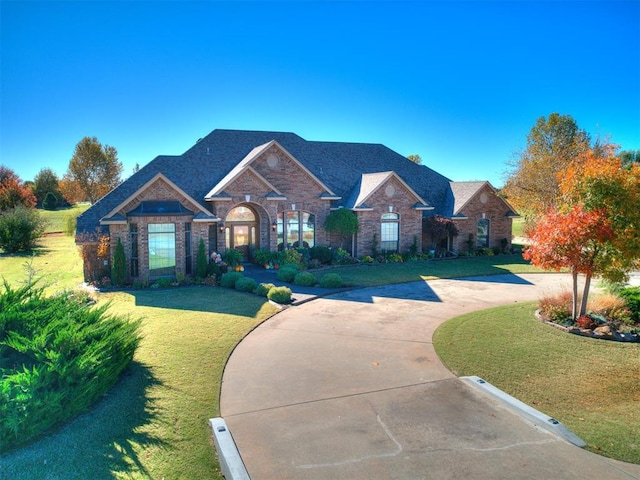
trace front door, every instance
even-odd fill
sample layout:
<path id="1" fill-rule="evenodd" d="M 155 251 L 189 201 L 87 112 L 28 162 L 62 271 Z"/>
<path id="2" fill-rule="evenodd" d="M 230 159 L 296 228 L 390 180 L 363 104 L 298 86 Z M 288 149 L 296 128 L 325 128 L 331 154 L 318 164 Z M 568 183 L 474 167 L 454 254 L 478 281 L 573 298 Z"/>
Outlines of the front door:
<path id="1" fill-rule="evenodd" d="M 252 246 L 254 246 L 255 241 L 252 237 L 252 228 L 255 232 L 255 228 L 249 225 L 231 224 L 231 238 L 232 244 L 231 248 L 238 250 L 243 256 L 243 262 L 247 262 L 250 261 L 250 251 Z"/>

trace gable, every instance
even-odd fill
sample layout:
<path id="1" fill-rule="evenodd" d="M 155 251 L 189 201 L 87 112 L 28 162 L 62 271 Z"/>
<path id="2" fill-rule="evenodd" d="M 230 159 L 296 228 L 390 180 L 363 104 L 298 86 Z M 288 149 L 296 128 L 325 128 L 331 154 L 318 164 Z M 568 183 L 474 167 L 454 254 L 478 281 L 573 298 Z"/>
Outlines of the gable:
<path id="1" fill-rule="evenodd" d="M 371 208 L 366 202 L 375 195 L 381 193 L 391 201 L 398 194 L 403 192 L 415 202 L 414 209 L 419 210 L 430 210 L 434 208 L 430 205 L 393 171 L 374 173 L 361 175 L 361 180 L 352 193 L 346 207 L 355 210 L 365 210 Z"/>
<path id="2" fill-rule="evenodd" d="M 218 221 L 217 217 L 208 211 L 170 180 L 163 173 L 158 173 L 152 178 L 114 208 L 106 215 L 100 219 L 100 224 L 105 225 L 117 223 L 126 223 L 126 217 L 131 214 L 138 216 L 143 214 L 145 204 L 147 208 L 146 215 L 160 214 L 159 206 L 172 211 L 180 211 L 181 216 L 187 212 L 195 214 L 202 220 L 207 219 L 211 221 Z M 181 206 L 176 205 L 177 201 Z"/>
<path id="3" fill-rule="evenodd" d="M 494 208 L 498 207 L 503 208 L 506 216 L 517 217 L 518 215 L 505 199 L 498 195 L 497 190 L 487 181 L 479 182 L 451 182 L 451 187 L 454 197 L 454 201 L 453 218 L 457 217 L 461 218 L 465 217 L 464 212 L 473 205 L 486 205 Z"/>
<path id="4" fill-rule="evenodd" d="M 303 172 L 306 177 L 319 188 L 321 196 L 325 196 L 337 197 L 332 190 L 328 187 L 316 176 L 300 161 L 291 154 L 281 145 L 276 140 L 272 140 L 265 144 L 255 147 L 220 180 L 205 196 L 205 200 L 209 201 L 219 199 L 223 196 L 226 190 L 241 177 L 248 171 L 257 178 L 274 193 L 287 198 L 273 185 L 277 179 L 272 175 L 269 175 L 269 168 L 275 169 L 281 161 L 286 160 L 293 164 L 295 168 Z M 266 176 L 272 177 L 267 181 Z"/>

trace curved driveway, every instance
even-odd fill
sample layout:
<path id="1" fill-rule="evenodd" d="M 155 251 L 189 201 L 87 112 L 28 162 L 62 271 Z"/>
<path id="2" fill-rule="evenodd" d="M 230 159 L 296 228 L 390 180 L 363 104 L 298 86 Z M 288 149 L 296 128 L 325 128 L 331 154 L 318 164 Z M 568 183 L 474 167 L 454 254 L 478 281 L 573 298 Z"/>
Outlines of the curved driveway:
<path id="1" fill-rule="evenodd" d="M 456 378 L 441 363 L 433 350 L 432 333 L 443 321 L 464 313 L 514 302 L 535 300 L 542 294 L 570 287 L 569 276 L 548 274 L 506 275 L 455 280 L 440 280 L 355 290 L 319 299 L 286 309 L 257 328 L 238 345 L 225 368 L 221 396 L 221 411 L 252 479 L 479 479 L 551 478 L 573 479 L 640 479 L 640 466 L 614 461 L 582 450 L 534 426 Z"/>

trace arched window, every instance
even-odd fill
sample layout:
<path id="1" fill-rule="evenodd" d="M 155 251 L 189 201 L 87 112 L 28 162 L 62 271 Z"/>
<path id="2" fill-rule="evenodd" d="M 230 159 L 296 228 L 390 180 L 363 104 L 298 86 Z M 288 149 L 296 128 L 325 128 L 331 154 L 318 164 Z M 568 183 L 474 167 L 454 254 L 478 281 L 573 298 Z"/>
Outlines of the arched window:
<path id="1" fill-rule="evenodd" d="M 487 218 L 483 218 L 478 220 L 477 225 L 477 248 L 488 248 L 489 246 L 490 222 Z"/>
<path id="2" fill-rule="evenodd" d="M 245 206 L 239 206 L 234 208 L 230 211 L 226 217 L 226 221 L 229 222 L 237 221 L 240 222 L 252 222 L 257 221 L 254 212 L 249 208 Z"/>
<path id="3" fill-rule="evenodd" d="M 315 246 L 315 215 L 305 211 L 291 210 L 278 214 L 277 223 L 278 250 L 301 247 L 309 248 Z"/>
<path id="4" fill-rule="evenodd" d="M 384 213 L 381 218 L 381 225 L 380 248 L 383 252 L 397 252 L 399 248 L 399 228 L 400 224 L 399 219 L 399 214 L 395 213 Z"/>

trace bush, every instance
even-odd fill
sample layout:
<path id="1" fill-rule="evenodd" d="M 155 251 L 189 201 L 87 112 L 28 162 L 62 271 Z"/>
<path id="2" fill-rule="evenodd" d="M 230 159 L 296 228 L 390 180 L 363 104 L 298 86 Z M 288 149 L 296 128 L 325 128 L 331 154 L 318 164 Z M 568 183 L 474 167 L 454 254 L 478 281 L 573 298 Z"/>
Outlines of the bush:
<path id="1" fill-rule="evenodd" d="M 316 285 L 317 281 L 314 275 L 309 272 L 301 272 L 295 275 L 294 280 L 294 284 L 302 286 L 311 286 Z"/>
<path id="2" fill-rule="evenodd" d="M 57 199 L 55 195 L 51 192 L 48 192 L 45 197 L 43 201 L 42 206 L 45 210 L 55 210 L 57 205 Z"/>
<path id="3" fill-rule="evenodd" d="M 45 228 L 46 222 L 41 218 L 36 210 L 20 206 L 0 214 L 0 247 L 8 253 L 27 251 L 33 248 L 37 239 L 43 234 Z"/>
<path id="4" fill-rule="evenodd" d="M 243 258 L 242 253 L 237 250 L 233 249 L 229 249 L 221 255 L 223 261 L 230 266 L 233 267 L 241 263 Z"/>
<path id="5" fill-rule="evenodd" d="M 122 244 L 120 238 L 118 238 L 113 260 L 112 266 L 111 279 L 112 284 L 118 286 L 122 286 L 125 284 L 127 276 L 127 270 L 126 259 L 123 245 Z"/>
<path id="6" fill-rule="evenodd" d="M 298 271 L 296 267 L 292 265 L 285 265 L 278 270 L 277 275 L 277 279 L 284 282 L 291 283 L 294 281 L 295 277 L 298 273 Z"/>
<path id="7" fill-rule="evenodd" d="M 399 253 L 392 253 L 387 255 L 387 261 L 391 263 L 402 263 L 404 259 L 403 258 Z"/>
<path id="8" fill-rule="evenodd" d="M 224 274 L 223 274 L 220 280 L 220 286 L 227 288 L 235 288 L 236 283 L 239 279 L 245 276 L 240 272 L 229 272 Z"/>
<path id="9" fill-rule="evenodd" d="M 265 249 L 258 249 L 253 252 L 253 258 L 255 263 L 262 266 L 267 265 L 273 262 L 275 256 L 273 252 Z"/>
<path id="10" fill-rule="evenodd" d="M 281 265 L 286 266 L 294 266 L 298 270 L 302 268 L 303 264 L 303 254 L 296 249 L 287 249 L 280 253 L 280 261 Z"/>
<path id="11" fill-rule="evenodd" d="M 93 308 L 84 296 L 75 296 L 68 292 L 52 297 L 43 297 L 43 290 L 29 285 L 13 291 L 6 281 L 0 298 L 0 399 L 0 453 L 25 443 L 54 427 L 78 415 L 106 393 L 113 386 L 132 359 L 140 340 L 139 329 L 141 321 L 132 321 L 125 317 L 107 315 L 108 304 Z"/>
<path id="12" fill-rule="evenodd" d="M 72 236 L 75 235 L 77 223 L 77 218 L 74 214 L 70 214 L 65 217 L 65 221 L 64 234 L 68 236 Z"/>
<path id="13" fill-rule="evenodd" d="M 235 289 L 242 292 L 252 292 L 257 288 L 257 283 L 254 279 L 247 277 L 242 277 L 237 280 L 235 284 Z"/>
<path id="14" fill-rule="evenodd" d="M 268 293 L 271 289 L 275 287 L 276 286 L 272 283 L 261 283 L 256 286 L 255 292 L 257 295 L 267 297 Z"/>
<path id="15" fill-rule="evenodd" d="M 197 251 L 195 273 L 197 277 L 203 279 L 207 276 L 208 272 L 208 262 L 204 240 L 200 238 Z"/>
<path id="16" fill-rule="evenodd" d="M 341 288 L 344 284 L 343 280 L 341 276 L 335 273 L 328 273 L 323 276 L 320 281 L 320 286 L 324 288 Z"/>
<path id="17" fill-rule="evenodd" d="M 331 248 L 327 246 L 321 245 L 317 245 L 310 248 L 309 253 L 311 259 L 315 259 L 319 260 L 323 264 L 330 264 L 333 257 L 333 253 Z"/>
<path id="18" fill-rule="evenodd" d="M 587 315 L 584 315 L 579 317 L 576 321 L 577 324 L 580 328 L 585 329 L 593 330 L 599 326 L 599 323 Z"/>
<path id="19" fill-rule="evenodd" d="M 620 290 L 620 296 L 624 299 L 626 303 L 626 307 L 631 311 L 632 319 L 636 322 L 640 322 L 640 286 L 636 287 L 626 287 Z"/>
<path id="20" fill-rule="evenodd" d="M 287 304 L 291 302 L 291 298 L 292 294 L 291 290 L 287 287 L 281 286 L 277 286 L 279 287 L 274 287 L 270 289 L 267 295 L 267 298 L 272 301 L 281 304 Z"/>

